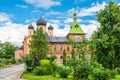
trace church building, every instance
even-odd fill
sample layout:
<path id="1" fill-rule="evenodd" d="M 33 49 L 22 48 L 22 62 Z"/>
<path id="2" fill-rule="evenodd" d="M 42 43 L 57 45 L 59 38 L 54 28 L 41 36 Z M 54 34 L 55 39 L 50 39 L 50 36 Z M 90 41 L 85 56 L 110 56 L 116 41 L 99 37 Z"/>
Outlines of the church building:
<path id="1" fill-rule="evenodd" d="M 54 28 L 53 29 L 52 25 L 49 25 L 48 30 L 48 32 L 46 32 L 46 27 L 47 23 L 42 17 L 38 20 L 36 22 L 37 28 L 42 28 L 44 33 L 45 33 L 48 39 L 49 45 L 49 50 L 47 55 L 48 57 L 53 54 L 55 54 L 57 56 L 57 60 L 56 60 L 58 64 L 61 64 L 62 62 L 63 52 L 65 49 L 67 58 L 70 58 L 71 57 L 71 53 L 73 48 L 73 46 L 66 41 L 69 39 L 70 39 L 76 42 L 80 42 L 85 38 L 85 34 L 81 27 L 77 21 L 76 15 L 77 16 L 76 12 L 74 10 L 73 17 L 73 21 L 71 25 L 70 26 L 70 30 L 68 34 L 64 37 L 59 37 L 53 36 L 53 32 Z M 23 41 L 23 45 L 17 50 L 15 52 L 15 59 L 20 59 L 21 57 L 26 55 L 29 54 L 30 50 L 29 46 L 30 42 L 31 38 L 32 40 L 32 35 L 33 35 L 35 31 L 33 26 L 31 25 L 29 25 L 28 28 L 28 36 L 25 37 Z"/>

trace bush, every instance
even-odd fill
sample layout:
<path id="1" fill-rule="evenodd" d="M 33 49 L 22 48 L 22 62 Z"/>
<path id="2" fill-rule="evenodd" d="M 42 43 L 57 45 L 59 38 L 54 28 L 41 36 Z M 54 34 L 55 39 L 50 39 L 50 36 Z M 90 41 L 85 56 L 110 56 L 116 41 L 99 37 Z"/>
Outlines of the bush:
<path id="1" fill-rule="evenodd" d="M 43 59 L 39 61 L 41 66 L 44 67 L 49 67 L 50 65 L 50 60 L 46 59 Z"/>
<path id="2" fill-rule="evenodd" d="M 11 64 L 16 64 L 16 61 L 13 57 L 11 60 Z"/>
<path id="3" fill-rule="evenodd" d="M 58 68 L 57 64 L 55 62 L 51 62 L 50 65 L 51 65 L 52 73 L 53 77 L 55 77 L 55 74 Z"/>
<path id="4" fill-rule="evenodd" d="M 50 61 L 52 62 L 56 61 L 54 60 L 57 59 L 57 56 L 55 55 L 51 55 L 50 57 Z"/>
<path id="5" fill-rule="evenodd" d="M 88 75 L 91 74 L 92 70 L 92 67 L 86 62 L 81 62 L 80 65 L 79 65 L 76 67 L 75 68 L 74 75 L 75 79 L 82 78 L 88 78 Z"/>
<path id="6" fill-rule="evenodd" d="M 118 68 L 116 68 L 116 69 L 119 75 L 120 73 L 120 67 Z"/>
<path id="7" fill-rule="evenodd" d="M 40 67 L 36 68 L 33 70 L 33 72 L 36 76 L 37 75 L 47 75 L 47 71 L 46 68 Z"/>
<path id="8" fill-rule="evenodd" d="M 26 69 L 28 72 L 32 72 L 34 68 L 35 67 L 33 58 L 29 55 L 25 57 L 24 60 L 24 61 L 26 65 Z"/>
<path id="9" fill-rule="evenodd" d="M 6 65 L 4 63 L 0 63 L 0 67 L 4 67 Z"/>
<path id="10" fill-rule="evenodd" d="M 93 75 L 92 73 L 93 77 L 93 80 L 108 80 L 110 76 L 109 77 L 109 72 L 105 70 L 97 70 L 93 71 Z"/>
<path id="11" fill-rule="evenodd" d="M 64 78 L 68 78 L 67 77 L 71 72 L 72 71 L 68 68 L 65 68 L 61 67 L 61 69 L 60 67 L 58 72 L 60 76 L 60 77 Z"/>
<path id="12" fill-rule="evenodd" d="M 43 59 L 39 61 L 41 66 L 42 67 L 43 67 L 47 70 L 46 74 L 49 74 L 47 75 L 52 74 L 52 68 L 50 64 L 50 60 L 46 59 Z"/>
<path id="13" fill-rule="evenodd" d="M 116 73 L 117 75 L 117 70 L 108 70 L 109 76 L 111 78 L 115 78 Z"/>

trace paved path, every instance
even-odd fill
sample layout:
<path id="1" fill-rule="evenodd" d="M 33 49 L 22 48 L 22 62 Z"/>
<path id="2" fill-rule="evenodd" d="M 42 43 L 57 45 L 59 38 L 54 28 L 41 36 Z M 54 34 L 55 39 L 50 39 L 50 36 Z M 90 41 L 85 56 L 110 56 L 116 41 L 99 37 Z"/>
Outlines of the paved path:
<path id="1" fill-rule="evenodd" d="M 0 69 L 0 80 L 22 80 L 20 79 L 19 78 L 22 73 L 23 73 L 25 65 L 23 64 L 19 64 L 21 65 L 13 65 L 10 67 L 4 69 Z"/>

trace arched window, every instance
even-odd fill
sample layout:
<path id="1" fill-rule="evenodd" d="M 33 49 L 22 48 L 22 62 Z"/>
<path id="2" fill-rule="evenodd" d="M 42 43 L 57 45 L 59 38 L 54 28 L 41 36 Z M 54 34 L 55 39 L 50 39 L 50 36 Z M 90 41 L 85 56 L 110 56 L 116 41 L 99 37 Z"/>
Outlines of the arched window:
<path id="1" fill-rule="evenodd" d="M 67 51 L 71 50 L 70 49 L 69 45 L 67 45 Z"/>
<path id="2" fill-rule="evenodd" d="M 63 45 L 60 45 L 60 51 L 63 51 Z"/>
<path id="3" fill-rule="evenodd" d="M 53 46 L 54 50 L 55 52 L 56 50 L 56 45 Z"/>

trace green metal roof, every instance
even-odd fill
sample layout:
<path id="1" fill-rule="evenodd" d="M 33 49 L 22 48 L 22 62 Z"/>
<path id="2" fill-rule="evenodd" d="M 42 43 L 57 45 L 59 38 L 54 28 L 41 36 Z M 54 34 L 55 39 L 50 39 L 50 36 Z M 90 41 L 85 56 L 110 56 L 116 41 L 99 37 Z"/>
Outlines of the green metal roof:
<path id="1" fill-rule="evenodd" d="M 74 20 L 72 24 L 71 25 L 70 33 L 79 34 L 84 34 L 84 33 L 81 27 L 77 21 L 78 20 Z"/>
<path id="2" fill-rule="evenodd" d="M 70 29 L 70 33 L 75 34 L 84 34 L 84 33 L 81 27 L 77 21 L 76 17 L 77 15 L 76 11 L 74 9 L 73 16 L 73 22 L 70 27 L 72 27 Z"/>

